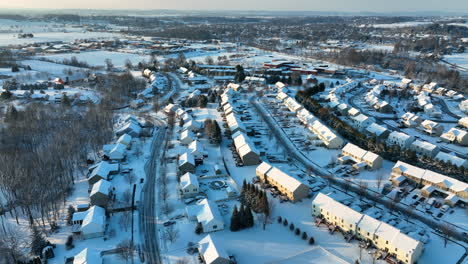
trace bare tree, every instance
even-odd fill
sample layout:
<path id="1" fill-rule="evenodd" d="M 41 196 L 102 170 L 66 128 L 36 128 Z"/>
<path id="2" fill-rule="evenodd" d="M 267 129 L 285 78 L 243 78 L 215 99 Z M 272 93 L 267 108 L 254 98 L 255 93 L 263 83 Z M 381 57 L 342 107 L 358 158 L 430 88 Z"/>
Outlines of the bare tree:
<path id="1" fill-rule="evenodd" d="M 131 240 L 122 240 L 117 246 L 120 250 L 118 254 L 119 257 L 127 263 L 131 260 L 133 260 L 134 255 L 135 253 L 135 249 L 133 244 Z"/>
<path id="2" fill-rule="evenodd" d="M 382 172 L 378 172 L 376 176 L 377 186 L 377 190 L 379 191 L 381 187 L 384 177 L 384 173 Z"/>
<path id="3" fill-rule="evenodd" d="M 446 222 L 445 222 L 440 225 L 440 229 L 444 240 L 444 246 L 446 249 L 447 243 L 450 237 L 454 235 L 455 231 L 454 227 L 450 224 Z"/>
<path id="4" fill-rule="evenodd" d="M 183 258 L 179 259 L 174 263 L 179 264 L 188 264 L 190 263 L 188 259 L 186 258 Z"/>
<path id="5" fill-rule="evenodd" d="M 129 184 L 131 186 L 135 183 L 136 179 L 136 177 L 134 173 L 132 172 L 131 172 L 127 174 L 125 178 L 126 180 Z"/>
<path id="6" fill-rule="evenodd" d="M 174 243 L 179 237 L 179 230 L 177 229 L 172 225 L 168 227 L 167 227 L 164 234 L 165 234 L 165 238 L 172 243 Z"/>
<path id="7" fill-rule="evenodd" d="M 131 206 L 132 198 L 132 193 L 130 189 L 127 189 L 122 195 L 122 201 L 124 205 L 125 206 Z"/>
<path id="8" fill-rule="evenodd" d="M 120 226 L 126 231 L 127 231 L 131 224 L 131 220 L 132 216 L 131 211 L 123 211 L 121 215 L 119 221 Z"/>

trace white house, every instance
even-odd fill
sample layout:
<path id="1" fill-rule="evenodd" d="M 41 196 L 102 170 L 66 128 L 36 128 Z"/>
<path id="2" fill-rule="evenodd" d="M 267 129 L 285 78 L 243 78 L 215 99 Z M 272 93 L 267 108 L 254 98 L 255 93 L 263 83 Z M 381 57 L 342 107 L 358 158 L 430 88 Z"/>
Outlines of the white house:
<path id="1" fill-rule="evenodd" d="M 220 213 L 216 204 L 207 199 L 200 200 L 196 205 L 187 206 L 186 209 L 188 219 L 192 221 L 196 221 L 202 225 L 204 233 L 212 232 L 222 230 L 224 229 L 224 222 L 223 218 Z"/>
<path id="2" fill-rule="evenodd" d="M 380 156 L 372 152 L 368 151 L 365 150 L 351 143 L 348 143 L 342 150 L 342 155 L 345 157 L 350 157 L 357 163 L 363 163 L 371 170 L 381 168 L 383 160 Z M 341 158 L 340 158 L 340 160 L 346 160 Z"/>
<path id="3" fill-rule="evenodd" d="M 116 134 L 118 136 L 120 136 L 124 134 L 128 134 L 132 136 L 133 137 L 139 137 L 142 129 L 139 124 L 134 122 L 135 121 L 129 121 L 124 124 L 124 125 L 117 129 Z"/>
<path id="4" fill-rule="evenodd" d="M 342 138 L 336 134 L 329 128 L 321 123 L 319 120 L 315 120 L 313 123 L 308 126 L 309 130 L 310 130 L 315 134 L 317 135 L 320 140 L 322 140 L 324 144 L 327 148 L 332 149 L 340 148 L 343 144 L 344 142 Z"/>
<path id="5" fill-rule="evenodd" d="M 451 154 L 440 151 L 435 157 L 436 160 L 442 161 L 446 163 L 449 163 L 458 167 L 461 167 L 468 168 L 468 161 L 453 154 Z"/>
<path id="6" fill-rule="evenodd" d="M 107 207 L 108 202 L 111 188 L 111 183 L 106 180 L 102 179 L 93 185 L 93 186 L 89 195 L 91 204 L 103 207 Z"/>
<path id="7" fill-rule="evenodd" d="M 363 114 L 359 114 L 359 115 L 352 117 L 351 118 L 353 122 L 355 128 L 356 128 L 361 131 L 363 131 L 369 126 L 373 123 L 375 123 L 375 119 L 373 117 L 369 117 Z"/>
<path id="8" fill-rule="evenodd" d="M 421 123 L 420 127 L 423 131 L 430 135 L 439 136 L 442 134 L 444 129 L 443 126 L 438 123 L 431 120 L 425 120 Z"/>
<path id="9" fill-rule="evenodd" d="M 123 144 L 127 146 L 127 149 L 130 149 L 131 147 L 132 136 L 131 136 L 128 134 L 124 134 L 122 135 L 118 138 L 117 143 Z"/>
<path id="10" fill-rule="evenodd" d="M 198 247 L 200 255 L 205 264 L 231 264 L 230 258 L 223 247 L 223 244 L 216 241 L 209 235 L 208 235 L 198 242 Z"/>
<path id="11" fill-rule="evenodd" d="M 194 173 L 196 168 L 194 156 L 191 153 L 187 152 L 186 152 L 181 155 L 180 154 L 178 165 L 179 174 L 184 174 L 188 172 Z"/>
<path id="12" fill-rule="evenodd" d="M 81 228 L 81 232 L 84 239 L 89 239 L 98 237 L 102 237 L 104 234 L 106 225 L 105 221 L 106 217 L 105 213 L 105 209 L 99 206 L 92 206 L 88 211 L 88 212 L 82 223 Z"/>
<path id="13" fill-rule="evenodd" d="M 119 171 L 119 164 L 117 163 L 109 163 L 105 161 L 101 161 L 101 162 L 95 165 L 90 167 L 90 173 L 88 177 L 88 181 L 89 185 L 92 185 L 102 179 L 103 179 L 107 180 L 109 175 L 115 173 Z"/>
<path id="14" fill-rule="evenodd" d="M 414 138 L 404 133 L 396 131 L 394 131 L 390 133 L 387 139 L 387 143 L 390 145 L 398 145 L 400 148 L 405 149 L 410 147 L 412 142 L 414 141 Z"/>
<path id="15" fill-rule="evenodd" d="M 103 146 L 103 150 L 106 154 L 105 155 L 111 160 L 121 161 L 122 160 L 126 158 L 127 145 L 119 143 L 110 145 L 105 145 Z"/>
<path id="16" fill-rule="evenodd" d="M 468 116 L 465 117 L 461 118 L 460 118 L 458 122 L 458 126 L 459 125 L 464 128 L 467 129 L 468 129 Z"/>
<path id="17" fill-rule="evenodd" d="M 166 114 L 175 113 L 178 108 L 180 108 L 178 107 L 180 106 L 170 103 L 164 108 L 164 111 Z"/>
<path id="18" fill-rule="evenodd" d="M 451 128 L 450 130 L 440 136 L 441 140 L 447 142 L 451 143 L 455 143 L 459 144 L 463 146 L 467 146 L 468 144 L 468 134 L 466 131 L 456 128 Z"/>
<path id="19" fill-rule="evenodd" d="M 191 143 L 196 140 L 195 136 L 193 132 L 189 130 L 185 130 L 181 132 L 180 140 L 181 144 L 185 145 L 189 145 Z"/>
<path id="20" fill-rule="evenodd" d="M 429 157 L 435 157 L 435 156 L 440 150 L 438 146 L 433 144 L 426 141 L 418 140 L 416 140 L 411 144 L 410 149 L 421 155 L 423 155 Z"/>
<path id="21" fill-rule="evenodd" d="M 203 124 L 197 121 L 193 120 L 189 120 L 188 122 L 184 124 L 183 129 L 184 130 L 189 130 L 195 132 L 197 132 L 201 130 L 203 126 Z"/>
<path id="22" fill-rule="evenodd" d="M 188 172 L 186 173 L 180 177 L 180 187 L 182 194 L 184 198 L 197 196 L 200 188 L 197 176 L 189 172 Z"/>
<path id="23" fill-rule="evenodd" d="M 202 160 L 208 155 L 204 148 L 203 144 L 200 141 L 196 140 L 194 141 L 193 141 L 188 145 L 188 149 L 191 154 L 193 155 L 196 160 Z"/>
<path id="24" fill-rule="evenodd" d="M 73 263 L 71 264 L 102 264 L 103 262 L 102 257 L 101 257 L 99 252 L 93 249 L 87 248 L 85 248 L 76 255 L 73 258 Z"/>
<path id="25" fill-rule="evenodd" d="M 307 196 L 309 191 L 309 187 L 302 183 L 300 181 L 275 167 L 273 167 L 266 171 L 263 177 L 260 177 L 261 180 L 265 182 L 265 181 L 274 186 L 283 194 L 287 196 L 289 200 L 295 202 L 301 200 Z M 270 164 L 264 162 L 257 167 L 256 174 L 261 175 L 262 170 Z"/>
<path id="26" fill-rule="evenodd" d="M 463 100 L 461 103 L 460 101 L 459 108 L 463 113 L 468 114 L 468 99 L 467 100 Z"/>
<path id="27" fill-rule="evenodd" d="M 376 138 L 380 140 L 384 140 L 385 139 L 389 136 L 390 132 L 387 128 L 383 126 L 376 123 L 373 123 L 366 128 L 366 132 L 367 134 Z"/>
<path id="28" fill-rule="evenodd" d="M 407 127 L 416 127 L 420 125 L 422 121 L 422 119 L 417 115 L 413 113 L 409 112 L 407 112 L 401 116 L 402 123 Z"/>

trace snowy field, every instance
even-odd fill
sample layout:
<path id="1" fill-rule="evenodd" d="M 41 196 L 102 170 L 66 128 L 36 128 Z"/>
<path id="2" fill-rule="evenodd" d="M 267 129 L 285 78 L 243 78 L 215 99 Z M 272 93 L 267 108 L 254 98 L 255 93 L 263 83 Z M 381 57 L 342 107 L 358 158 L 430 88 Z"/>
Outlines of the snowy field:
<path id="1" fill-rule="evenodd" d="M 432 22 L 424 21 L 413 21 L 409 22 L 392 23 L 388 24 L 375 24 L 369 25 L 375 28 L 395 28 L 410 27 L 414 27 L 419 26 L 432 24 Z"/>
<path id="2" fill-rule="evenodd" d="M 452 63 L 464 68 L 466 68 L 468 71 L 468 52 L 464 52 L 466 53 L 455 53 L 451 55 L 448 55 L 444 56 L 444 59 L 450 63 Z"/>
<path id="3" fill-rule="evenodd" d="M 106 66 L 105 60 L 110 59 L 115 67 L 124 67 L 126 59 L 131 60 L 132 64 L 137 64 L 144 60 L 148 61 L 149 56 L 138 55 L 136 54 L 119 52 L 101 51 L 92 51 L 88 52 L 75 53 L 63 54 L 56 54 L 52 55 L 40 56 L 52 60 L 59 62 L 65 59 L 72 59 L 70 58 L 75 57 L 80 61 L 88 62 L 87 63 L 92 66 Z"/>
<path id="4" fill-rule="evenodd" d="M 0 33 L 0 46 L 16 45 L 23 44 L 54 42 L 62 41 L 63 42 L 69 42 L 80 39 L 112 39 L 118 37 L 122 35 L 116 33 L 100 32 L 66 32 L 68 33 L 60 32 L 38 32 L 34 34 L 34 38 L 25 38 L 21 39 L 17 38 L 16 33 Z"/>

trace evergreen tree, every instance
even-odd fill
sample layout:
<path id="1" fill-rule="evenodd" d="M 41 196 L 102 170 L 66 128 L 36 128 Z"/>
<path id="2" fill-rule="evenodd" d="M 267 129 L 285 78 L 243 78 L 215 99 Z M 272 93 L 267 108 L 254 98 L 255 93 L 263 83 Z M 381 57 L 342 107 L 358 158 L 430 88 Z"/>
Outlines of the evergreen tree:
<path id="1" fill-rule="evenodd" d="M 44 238 L 42 234 L 37 227 L 38 226 L 32 225 L 31 230 L 31 236 L 30 234 L 31 240 L 31 245 L 30 243 L 31 252 L 35 255 L 40 255 L 43 249 L 43 248 L 47 246 L 47 242 L 45 238 Z"/>
<path id="2" fill-rule="evenodd" d="M 201 223 L 199 222 L 198 222 L 196 227 L 195 229 L 195 233 L 199 235 L 199 234 L 203 233 L 203 227 Z"/>
<path id="3" fill-rule="evenodd" d="M 240 226 L 240 228 L 244 228 L 246 227 L 245 224 L 245 216 L 246 218 L 245 208 L 243 204 L 241 204 L 239 212 Z"/>
<path id="4" fill-rule="evenodd" d="M 294 229 L 294 225 L 292 222 L 289 227 L 289 228 L 292 232 Z"/>
<path id="5" fill-rule="evenodd" d="M 63 94 L 63 96 L 61 100 L 62 107 L 63 106 L 67 106 L 67 107 L 71 105 L 71 104 L 70 100 L 66 94 Z"/>
<path id="6" fill-rule="evenodd" d="M 314 238 L 312 237 L 310 237 L 309 242 L 310 245 L 313 245 L 315 242 Z"/>
<path id="7" fill-rule="evenodd" d="M 254 224 L 253 214 L 252 213 L 251 208 L 247 206 L 245 210 L 245 217 L 244 226 L 247 228 L 249 228 L 253 226 Z"/>
<path id="8" fill-rule="evenodd" d="M 235 80 L 238 83 L 240 83 L 244 81 L 246 76 L 245 75 L 244 69 L 241 65 L 237 65 L 236 68 Z"/>
<path id="9" fill-rule="evenodd" d="M 230 230 L 233 231 L 238 231 L 240 228 L 241 227 L 240 222 L 239 213 L 237 207 L 237 205 L 235 205 L 232 213 L 230 226 Z"/>

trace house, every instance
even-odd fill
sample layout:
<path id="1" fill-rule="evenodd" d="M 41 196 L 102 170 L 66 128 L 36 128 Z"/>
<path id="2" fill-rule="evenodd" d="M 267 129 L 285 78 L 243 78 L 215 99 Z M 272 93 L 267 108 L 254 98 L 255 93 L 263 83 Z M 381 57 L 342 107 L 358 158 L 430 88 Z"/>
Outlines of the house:
<path id="1" fill-rule="evenodd" d="M 360 114 L 360 111 L 357 109 L 353 107 L 348 110 L 348 114 L 351 118 L 352 117 L 356 116 Z"/>
<path id="2" fill-rule="evenodd" d="M 378 110 L 379 112 L 386 113 L 392 113 L 393 109 L 393 107 L 387 102 L 383 100 L 377 100 L 377 102 L 373 105 L 374 109 Z"/>
<path id="3" fill-rule="evenodd" d="M 276 97 L 276 99 L 277 99 L 282 102 L 283 102 L 288 98 L 290 97 L 284 92 L 279 92 Z"/>
<path id="4" fill-rule="evenodd" d="M 90 173 L 88 177 L 88 181 L 89 185 L 93 185 L 97 182 L 102 179 L 108 180 L 109 175 L 117 173 L 119 170 L 119 164 L 115 163 L 109 163 L 105 161 L 101 161 L 101 162 L 95 165 L 90 168 Z"/>
<path id="5" fill-rule="evenodd" d="M 390 131 L 386 128 L 376 123 L 373 123 L 367 127 L 366 130 L 367 134 L 374 137 L 378 140 L 384 140 L 389 137 Z"/>
<path id="6" fill-rule="evenodd" d="M 133 137 L 139 137 L 141 133 L 142 128 L 141 127 L 138 123 L 136 123 L 133 121 L 129 121 L 124 124 L 124 125 L 117 129 L 116 134 L 116 135 L 120 137 L 121 136 L 124 134 L 128 134 Z"/>
<path id="7" fill-rule="evenodd" d="M 466 114 L 468 114 L 468 99 L 466 100 L 464 100 L 460 102 L 459 107 L 460 111 L 461 111 Z"/>
<path id="8" fill-rule="evenodd" d="M 327 148 L 332 149 L 341 148 L 341 147 L 343 143 L 344 142 L 342 138 L 336 134 L 329 128 L 321 123 L 319 120 L 315 120 L 313 123 L 308 126 L 309 130 L 310 130 L 315 134 L 317 135 L 320 140 L 322 140 L 322 141 Z"/>
<path id="9" fill-rule="evenodd" d="M 283 194 L 290 200 L 294 202 L 299 201 L 308 196 L 309 187 L 305 185 L 298 180 L 275 167 L 271 167 L 267 170 L 266 170 L 270 165 L 264 162 L 258 166 L 256 170 L 257 175 L 259 175 L 260 180 L 274 186 Z"/>
<path id="10" fill-rule="evenodd" d="M 233 113 L 230 114 L 226 116 L 226 121 L 230 130 L 232 134 L 234 134 L 239 131 L 243 132 L 244 133 L 247 131 L 244 125 L 238 117 Z"/>
<path id="11" fill-rule="evenodd" d="M 88 239 L 100 237 L 104 236 L 106 225 L 105 221 L 106 219 L 105 209 L 99 206 L 93 206 L 86 212 L 88 212 L 82 223 L 81 228 L 81 233 L 84 239 Z"/>
<path id="12" fill-rule="evenodd" d="M 187 152 L 184 152 L 179 158 L 178 166 L 179 174 L 184 174 L 188 172 L 194 173 L 196 167 L 194 157 L 191 153 Z"/>
<path id="13" fill-rule="evenodd" d="M 103 150 L 105 152 L 105 156 L 114 161 L 121 161 L 125 159 L 126 155 L 127 148 L 128 146 L 124 144 L 118 143 L 116 144 L 108 145 L 104 145 Z"/>
<path id="14" fill-rule="evenodd" d="M 407 112 L 401 116 L 401 120 L 403 125 L 410 128 L 411 127 L 416 127 L 420 125 L 422 121 L 422 119 L 417 115 L 413 113 L 409 112 Z"/>
<path id="15" fill-rule="evenodd" d="M 303 109 L 303 106 L 300 104 L 294 99 L 290 97 L 288 97 L 288 98 L 284 100 L 284 103 L 287 108 L 292 112 L 296 114 L 299 110 Z"/>
<path id="16" fill-rule="evenodd" d="M 337 111 L 343 115 L 346 115 L 348 112 L 348 105 L 344 103 L 342 103 L 337 106 Z"/>
<path id="17" fill-rule="evenodd" d="M 86 216 L 88 212 L 86 211 L 80 211 L 73 213 L 72 219 L 71 221 L 72 225 L 77 225 L 81 226 L 83 222 L 83 221 Z"/>
<path id="18" fill-rule="evenodd" d="M 174 113 L 175 115 L 176 110 L 180 108 L 178 107 L 180 106 L 170 103 L 166 106 L 165 105 L 164 111 L 166 114 L 170 114 Z"/>
<path id="19" fill-rule="evenodd" d="M 458 125 L 466 129 L 468 129 L 468 116 L 465 117 L 461 118 L 460 118 L 458 122 Z"/>
<path id="20" fill-rule="evenodd" d="M 306 109 L 301 109 L 297 114 L 298 119 L 302 122 L 302 124 L 306 125 L 306 126 L 313 123 L 313 122 L 318 119 L 313 115 Z"/>
<path id="21" fill-rule="evenodd" d="M 90 193 L 90 204 L 95 205 L 103 207 L 106 208 L 110 197 L 111 187 L 111 183 L 106 180 L 102 179 L 93 185 L 93 186 Z"/>
<path id="22" fill-rule="evenodd" d="M 436 160 L 442 161 L 446 163 L 449 163 L 455 166 L 460 167 L 468 168 L 468 160 L 461 158 L 453 154 L 451 154 L 440 151 L 435 157 Z"/>
<path id="23" fill-rule="evenodd" d="M 117 141 L 118 144 L 122 144 L 126 146 L 128 150 L 129 149 L 131 148 L 132 135 L 131 137 L 129 134 L 128 134 L 124 134 L 120 136 Z"/>
<path id="24" fill-rule="evenodd" d="M 346 157 L 346 156 L 350 157 L 357 163 L 364 163 L 369 170 L 374 170 L 380 168 L 381 168 L 383 160 L 380 156 L 372 152 L 364 150 L 357 146 L 351 143 L 348 143 L 342 150 L 342 155 Z"/>
<path id="25" fill-rule="evenodd" d="M 443 126 L 436 122 L 429 120 L 424 120 L 421 124 L 420 126 L 421 130 L 425 132 L 430 135 L 439 136 L 442 134 L 444 129 Z"/>
<path id="26" fill-rule="evenodd" d="M 244 165 L 248 166 L 255 165 L 259 164 L 261 162 L 260 158 L 260 154 L 258 150 L 255 148 L 253 143 L 251 142 L 249 137 L 240 131 L 233 134 L 232 137 L 236 150 L 240 157 Z"/>
<path id="27" fill-rule="evenodd" d="M 287 85 L 281 82 L 276 82 L 275 84 L 275 88 L 276 87 L 278 91 L 282 91 L 282 89 L 287 87 Z"/>
<path id="28" fill-rule="evenodd" d="M 354 127 L 361 131 L 364 131 L 367 127 L 373 123 L 375 123 L 375 119 L 373 117 L 369 117 L 363 114 L 359 114 L 359 115 L 351 117 L 352 121 L 353 121 Z"/>
<path id="29" fill-rule="evenodd" d="M 410 149 L 417 153 L 418 154 L 429 157 L 435 157 L 436 154 L 440 151 L 439 147 L 433 144 L 426 141 L 418 140 L 416 140 L 411 144 Z"/>
<path id="30" fill-rule="evenodd" d="M 410 147 L 412 142 L 414 141 L 414 138 L 404 133 L 396 131 L 394 131 L 390 133 L 387 139 L 387 143 L 390 145 L 397 145 L 402 149 L 406 149 Z"/>
<path id="31" fill-rule="evenodd" d="M 455 128 L 451 128 L 450 130 L 445 133 L 443 133 L 440 137 L 442 141 L 450 143 L 455 143 L 459 144 L 463 146 L 467 146 L 468 144 L 468 134 L 466 131 L 459 129 Z"/>
<path id="32" fill-rule="evenodd" d="M 193 132 L 189 130 L 183 130 L 180 137 L 180 140 L 179 140 L 182 145 L 189 145 L 191 143 L 196 140 L 195 136 Z"/>
<path id="33" fill-rule="evenodd" d="M 410 264 L 415 263 L 421 255 L 423 250 L 423 244 L 419 241 L 407 236 L 398 229 L 383 222 L 375 219 L 367 215 L 358 212 L 344 205 L 330 197 L 322 193 L 318 193 L 312 204 L 312 215 L 318 219 L 322 219 L 331 224 L 331 228 L 336 228 L 350 235 L 354 235 L 372 244 L 378 249 L 389 252 L 393 256 L 399 261 Z"/>
<path id="34" fill-rule="evenodd" d="M 187 216 L 190 221 L 196 221 L 202 225 L 203 231 L 205 233 L 217 231 L 224 229 L 224 222 L 223 218 L 220 213 L 217 206 L 211 201 L 207 199 L 203 199 L 198 202 L 195 205 L 187 206 L 186 209 Z"/>
<path id="35" fill-rule="evenodd" d="M 83 249 L 83 250 L 73 257 L 73 261 L 72 264 L 102 264 L 103 262 L 102 258 L 99 252 L 93 249 L 87 248 Z"/>
<path id="36" fill-rule="evenodd" d="M 197 132 L 201 130 L 203 126 L 203 124 L 197 121 L 193 120 L 190 120 L 186 123 L 184 123 L 183 130 L 189 130 L 195 132 Z"/>
<path id="37" fill-rule="evenodd" d="M 232 263 L 222 244 L 213 239 L 210 235 L 208 235 L 198 242 L 198 250 L 201 258 L 204 264 L 230 264 Z"/>
<path id="38" fill-rule="evenodd" d="M 200 189 L 198 180 L 197 176 L 189 172 L 187 172 L 180 177 L 180 189 L 184 198 L 194 197 L 194 196 L 198 195 Z"/>
<path id="39" fill-rule="evenodd" d="M 398 161 L 392 169 L 391 178 L 403 176 L 414 183 L 421 186 L 430 185 L 436 188 L 426 188 L 424 192 L 426 195 L 430 195 L 432 190 L 436 190 L 440 192 L 445 193 L 448 195 L 445 199 L 444 202 L 452 206 L 458 201 L 468 202 L 468 184 L 455 179 L 429 170 L 425 170 L 411 165 L 401 161 Z M 452 197 L 454 194 L 456 198 Z"/>
<path id="40" fill-rule="evenodd" d="M 205 150 L 203 145 L 200 141 L 196 140 L 194 141 L 192 141 L 188 146 L 188 151 L 194 156 L 195 160 L 202 160 L 209 155 L 207 153 Z"/>

